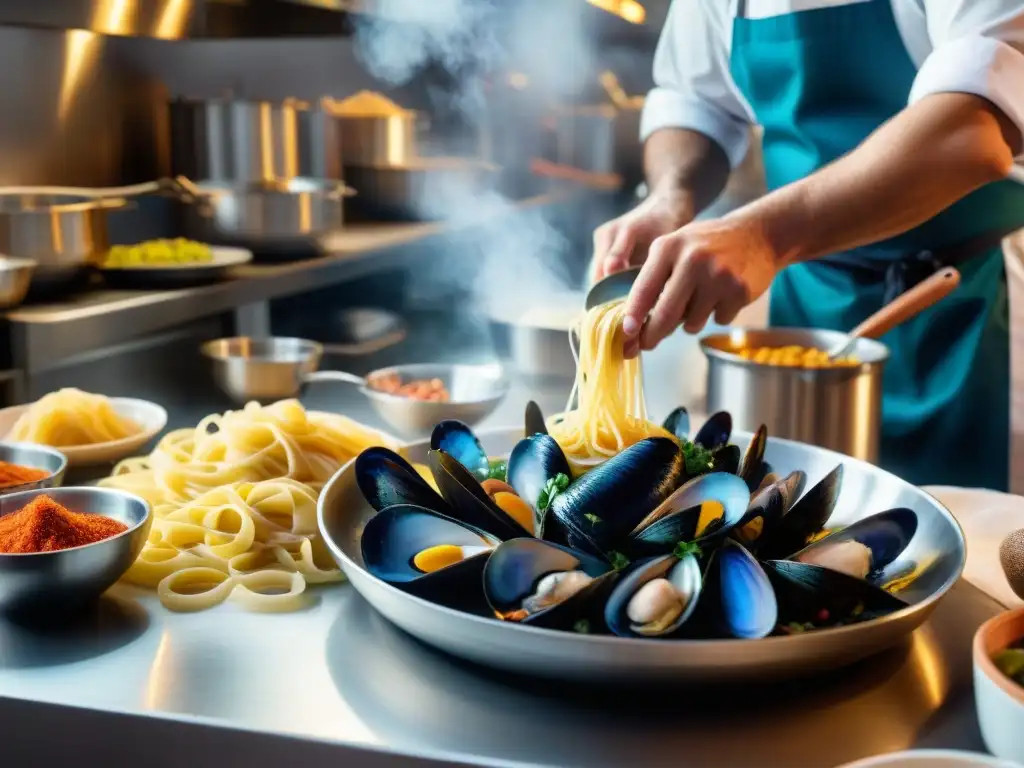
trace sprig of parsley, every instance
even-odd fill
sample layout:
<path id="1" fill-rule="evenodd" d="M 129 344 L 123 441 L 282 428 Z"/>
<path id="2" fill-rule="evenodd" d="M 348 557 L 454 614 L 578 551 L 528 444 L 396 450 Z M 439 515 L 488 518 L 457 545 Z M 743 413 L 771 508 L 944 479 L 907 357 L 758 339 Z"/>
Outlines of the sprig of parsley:
<path id="1" fill-rule="evenodd" d="M 539 512 L 543 512 L 547 510 L 558 495 L 566 490 L 569 485 L 569 477 L 563 473 L 558 473 L 556 476 L 548 480 L 538 499 L 537 508 Z"/>
<path id="2" fill-rule="evenodd" d="M 677 543 L 673 553 L 678 559 L 683 559 L 691 555 L 697 558 L 702 557 L 703 553 L 701 547 L 697 544 L 693 542 L 688 542 L 682 541 Z"/>
<path id="3" fill-rule="evenodd" d="M 628 567 L 631 561 L 624 555 L 621 553 L 616 551 L 612 551 L 608 553 L 609 560 L 612 566 L 615 571 L 621 571 Z"/>
<path id="4" fill-rule="evenodd" d="M 714 464 L 714 460 L 711 451 L 702 446 L 684 439 L 681 444 L 687 478 L 692 478 L 712 471 Z"/>

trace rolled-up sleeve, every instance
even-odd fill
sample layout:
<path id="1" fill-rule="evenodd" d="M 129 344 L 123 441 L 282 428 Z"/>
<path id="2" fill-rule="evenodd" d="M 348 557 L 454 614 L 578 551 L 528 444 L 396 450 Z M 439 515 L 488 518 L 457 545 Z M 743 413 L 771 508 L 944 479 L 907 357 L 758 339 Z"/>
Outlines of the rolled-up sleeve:
<path id="1" fill-rule="evenodd" d="M 933 48 L 918 72 L 909 99 L 911 104 L 931 94 L 947 92 L 969 93 L 985 98 L 1001 109 L 1024 134 L 1024 5 L 1018 0 L 926 0 L 924 4 L 929 35 Z"/>
<path id="2" fill-rule="evenodd" d="M 751 121 L 729 72 L 729 56 L 726 38 L 708 16 L 704 0 L 673 0 L 656 51 L 654 61 L 654 87 L 647 96 L 641 122 L 641 139 L 645 141 L 653 133 L 664 128 L 686 128 L 706 135 L 722 147 L 734 168 L 742 161 L 748 149 Z"/>

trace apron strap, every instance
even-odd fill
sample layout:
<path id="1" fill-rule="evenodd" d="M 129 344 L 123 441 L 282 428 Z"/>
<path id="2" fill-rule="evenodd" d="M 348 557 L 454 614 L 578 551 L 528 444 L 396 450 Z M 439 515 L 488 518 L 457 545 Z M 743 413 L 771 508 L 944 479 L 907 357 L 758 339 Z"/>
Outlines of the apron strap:
<path id="1" fill-rule="evenodd" d="M 747 0 L 737 0 L 737 2 L 735 14 L 735 18 L 743 19 L 747 17 Z"/>

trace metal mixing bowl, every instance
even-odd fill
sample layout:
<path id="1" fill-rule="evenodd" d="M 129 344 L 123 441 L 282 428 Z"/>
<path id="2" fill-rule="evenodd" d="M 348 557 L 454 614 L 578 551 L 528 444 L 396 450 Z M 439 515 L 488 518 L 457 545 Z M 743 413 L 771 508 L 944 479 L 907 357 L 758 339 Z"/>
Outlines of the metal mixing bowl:
<path id="1" fill-rule="evenodd" d="M 27 443 L 0 442 L 0 461 L 48 471 L 50 475 L 40 480 L 8 486 L 0 487 L 0 496 L 38 489 L 60 487 L 68 464 L 67 456 L 55 449 L 47 446 Z"/>
<path id="2" fill-rule="evenodd" d="M 8 309 L 19 305 L 24 299 L 28 292 L 37 264 L 34 260 L 25 258 L 17 258 L 0 256 L 0 309 Z"/>
<path id="3" fill-rule="evenodd" d="M 298 396 L 306 384 L 318 382 L 344 383 L 357 386 L 381 418 L 406 437 L 426 435 L 438 421 L 456 418 L 473 426 L 492 412 L 507 394 L 509 383 L 504 369 L 496 363 L 477 365 L 430 363 L 395 366 L 373 371 L 366 377 L 340 371 L 317 371 L 323 348 L 316 342 L 294 338 L 256 339 L 237 337 L 210 341 L 202 346 L 201 351 L 212 362 L 215 381 L 222 390 L 240 404 L 250 401 L 269 402 Z M 403 381 L 440 378 L 451 396 L 449 402 L 428 402 L 389 394 L 368 386 L 368 378 L 396 373 Z"/>
<path id="4" fill-rule="evenodd" d="M 808 489 L 841 463 L 844 469 L 841 492 L 829 525 L 844 526 L 874 513 L 903 506 L 916 511 L 919 529 L 898 560 L 896 568 L 914 563 L 921 569 L 915 580 L 898 594 L 909 606 L 882 618 L 840 628 L 754 640 L 663 640 L 633 639 L 541 629 L 458 611 L 411 595 L 370 575 L 364 568 L 359 540 L 365 524 L 374 513 L 357 487 L 353 461 L 341 469 L 322 490 L 318 505 L 319 524 L 330 550 L 352 584 L 373 607 L 400 628 L 431 646 L 480 664 L 520 674 L 570 680 L 665 684 L 669 680 L 749 683 L 801 675 L 846 665 L 895 645 L 923 623 L 960 576 L 965 562 L 965 537 L 950 513 L 934 498 L 911 484 L 866 462 L 801 443 L 769 437 L 765 457 L 780 476 L 798 468 L 806 472 Z M 489 456 L 506 456 L 523 436 L 521 427 L 477 433 Z M 406 446 L 406 457 L 412 462 L 425 462 L 429 443 L 419 442 Z M 742 450 L 750 443 L 750 433 L 734 433 L 731 441 Z"/>
<path id="5" fill-rule="evenodd" d="M 128 525 L 128 530 L 110 538 L 84 546 L 50 552 L 17 554 L 0 554 L 0 612 L 37 615 L 41 617 L 86 606 L 116 582 L 134 562 L 146 541 L 152 522 L 151 506 L 140 497 L 119 490 L 93 487 L 69 487 L 27 491 L 0 497 L 0 518 L 21 509 L 38 496 L 45 494 L 68 509 L 78 513 L 103 515 Z"/>

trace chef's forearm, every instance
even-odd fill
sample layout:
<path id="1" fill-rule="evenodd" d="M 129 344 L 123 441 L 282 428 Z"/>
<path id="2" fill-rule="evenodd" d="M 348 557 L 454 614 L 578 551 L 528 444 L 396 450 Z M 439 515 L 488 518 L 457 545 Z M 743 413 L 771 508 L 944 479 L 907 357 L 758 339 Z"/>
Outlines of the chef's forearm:
<path id="1" fill-rule="evenodd" d="M 696 215 L 714 201 L 724 189 L 730 173 L 730 164 L 725 151 L 714 141 L 703 134 L 692 130 L 676 128 L 665 128 L 655 132 L 647 139 L 644 150 L 645 175 L 651 195 L 663 195 L 679 202 L 690 209 L 689 219 Z"/>
<path id="2" fill-rule="evenodd" d="M 920 225 L 972 191 L 1008 175 L 1021 145 L 1021 133 L 994 105 L 974 95 L 949 93 L 930 96 L 904 110 L 874 133 L 857 149 L 807 178 L 783 188 L 734 213 L 762 231 L 784 264 L 809 260 L 890 238 Z"/>

